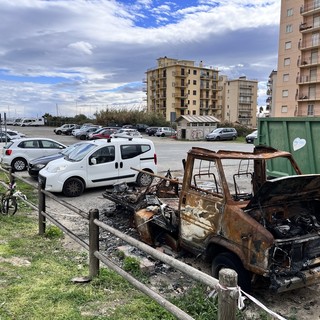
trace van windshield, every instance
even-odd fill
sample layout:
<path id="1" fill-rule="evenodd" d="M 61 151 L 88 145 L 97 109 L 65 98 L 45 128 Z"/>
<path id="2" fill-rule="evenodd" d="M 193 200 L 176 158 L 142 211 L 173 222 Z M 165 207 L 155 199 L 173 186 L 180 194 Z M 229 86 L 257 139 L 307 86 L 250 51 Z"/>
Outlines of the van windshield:
<path id="1" fill-rule="evenodd" d="M 96 147 L 97 146 L 91 143 L 84 143 L 82 144 L 81 144 L 73 150 L 70 154 L 65 157 L 66 160 L 77 162 L 77 161 L 81 161 L 90 151 Z"/>

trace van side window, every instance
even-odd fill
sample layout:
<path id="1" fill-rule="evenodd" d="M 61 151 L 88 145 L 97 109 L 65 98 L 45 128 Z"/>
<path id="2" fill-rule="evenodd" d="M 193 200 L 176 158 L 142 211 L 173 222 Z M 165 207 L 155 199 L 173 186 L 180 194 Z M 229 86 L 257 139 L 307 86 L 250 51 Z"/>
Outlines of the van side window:
<path id="1" fill-rule="evenodd" d="M 93 153 L 89 160 L 89 163 L 91 163 L 90 159 L 92 158 L 96 158 L 96 163 L 99 164 L 104 163 L 111 162 L 115 160 L 115 147 L 113 146 L 108 146 L 106 147 L 100 148 L 100 149 Z"/>
<path id="2" fill-rule="evenodd" d="M 148 145 L 123 145 L 120 147 L 121 153 L 121 158 L 124 159 L 128 159 L 133 158 L 137 156 L 150 150 L 152 148 Z"/>

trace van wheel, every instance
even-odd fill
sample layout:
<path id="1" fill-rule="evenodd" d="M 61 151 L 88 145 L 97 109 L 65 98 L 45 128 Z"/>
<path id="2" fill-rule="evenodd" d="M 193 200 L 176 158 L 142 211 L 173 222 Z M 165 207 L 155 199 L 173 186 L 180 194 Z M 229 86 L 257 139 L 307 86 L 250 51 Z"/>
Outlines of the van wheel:
<path id="1" fill-rule="evenodd" d="M 233 270 L 237 272 L 238 276 L 238 284 L 241 288 L 244 291 L 249 293 L 251 290 L 251 273 L 244 268 L 242 263 L 240 259 L 234 254 L 230 252 L 226 252 L 219 254 L 213 259 L 211 268 L 212 276 L 217 279 L 219 278 L 219 271 L 224 268 L 228 268 Z"/>
<path id="2" fill-rule="evenodd" d="M 26 160 L 22 158 L 16 158 L 18 159 L 14 159 L 11 165 L 14 170 L 17 171 L 21 171 L 26 170 L 27 164 Z"/>
<path id="3" fill-rule="evenodd" d="M 153 181 L 153 177 L 151 175 L 144 173 L 139 173 L 137 177 L 136 183 L 141 187 L 145 187 L 149 186 L 152 182 Z"/>
<path id="4" fill-rule="evenodd" d="M 235 136 L 233 136 L 232 140 L 236 140 L 237 137 Z"/>
<path id="5" fill-rule="evenodd" d="M 163 133 L 162 132 L 161 137 L 165 137 L 165 134 Z"/>
<path id="6" fill-rule="evenodd" d="M 63 190 L 63 194 L 68 197 L 75 197 L 79 196 L 83 193 L 85 186 L 84 188 L 84 184 L 80 179 L 76 178 L 70 178 L 64 183 Z"/>
<path id="7" fill-rule="evenodd" d="M 56 132 L 57 135 L 61 135 L 62 133 L 63 132 L 59 130 L 57 131 Z"/>

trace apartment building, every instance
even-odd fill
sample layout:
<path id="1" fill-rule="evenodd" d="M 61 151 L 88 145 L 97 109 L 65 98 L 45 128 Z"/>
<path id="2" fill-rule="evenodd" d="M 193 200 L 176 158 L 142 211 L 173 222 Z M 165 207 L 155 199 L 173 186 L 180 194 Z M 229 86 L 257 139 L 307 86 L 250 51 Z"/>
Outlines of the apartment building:
<path id="1" fill-rule="evenodd" d="M 242 125 L 252 127 L 256 127 L 257 101 L 257 94 L 258 80 L 249 80 L 244 76 L 237 79 L 228 80 L 227 78 L 224 78 L 223 91 L 224 96 L 223 115 L 223 120 L 234 123 L 237 122 Z"/>
<path id="2" fill-rule="evenodd" d="M 220 120 L 222 116 L 222 105 L 218 103 L 218 94 L 220 89 L 218 85 L 219 73 L 217 69 L 211 68 L 205 68 L 202 63 L 196 66 L 194 61 L 186 60 L 180 60 L 164 57 L 157 59 L 158 64 L 155 68 L 149 69 L 146 73 L 146 78 L 147 108 L 149 112 L 154 112 L 164 115 L 167 121 L 173 122 L 179 117 L 183 115 L 207 115 L 215 117 Z"/>
<path id="3" fill-rule="evenodd" d="M 275 107 L 275 99 L 277 84 L 277 71 L 274 70 L 270 73 L 267 85 L 267 91 L 266 108 L 265 113 L 267 117 L 274 117 L 276 108 Z"/>
<path id="4" fill-rule="evenodd" d="M 256 126 L 257 86 L 257 81 L 248 80 L 244 77 L 234 80 L 228 81 L 227 77 L 219 75 L 219 71 L 211 67 L 209 68 L 204 67 L 202 62 L 197 66 L 194 61 L 186 60 L 180 60 L 164 57 L 157 59 L 157 66 L 147 71 L 145 80 L 146 86 L 145 90 L 147 94 L 147 106 L 148 112 L 155 112 L 164 115 L 167 121 L 174 122 L 179 116 L 213 116 L 221 121 L 239 122 L 245 125 Z"/>
<path id="5" fill-rule="evenodd" d="M 275 116 L 320 116 L 320 61 L 318 57 L 320 44 L 320 0 L 281 0 L 281 7 L 280 31 L 279 42 L 277 86 L 275 110 Z"/>

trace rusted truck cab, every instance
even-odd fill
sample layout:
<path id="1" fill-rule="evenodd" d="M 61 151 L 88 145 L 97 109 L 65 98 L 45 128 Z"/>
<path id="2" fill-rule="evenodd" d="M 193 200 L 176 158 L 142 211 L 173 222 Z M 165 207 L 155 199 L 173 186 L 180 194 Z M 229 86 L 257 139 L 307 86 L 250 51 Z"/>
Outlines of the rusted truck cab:
<path id="1" fill-rule="evenodd" d="M 226 267 L 234 269 L 238 273 L 239 285 L 245 290 L 250 290 L 252 281 L 260 276 L 268 278 L 272 289 L 278 292 L 289 290 L 315 283 L 320 281 L 320 175 L 302 175 L 290 153 L 260 146 L 255 148 L 252 153 L 244 152 L 220 151 L 216 152 L 201 148 L 193 148 L 189 151 L 185 165 L 184 175 L 178 198 L 170 200 L 170 204 L 166 204 L 166 199 L 159 199 L 162 210 L 161 216 L 165 216 L 165 208 L 172 208 L 168 217 L 160 224 L 161 219 L 154 218 L 160 213 L 154 207 L 137 211 L 135 216 L 142 239 L 150 238 L 160 234 L 162 230 L 166 240 L 175 245 L 176 249 L 184 249 L 198 256 L 200 255 L 211 263 L 213 276 L 217 277 L 220 269 Z M 267 161 L 281 162 L 281 166 L 288 165 L 294 169 L 295 175 L 274 179 L 268 179 L 266 168 Z"/>

